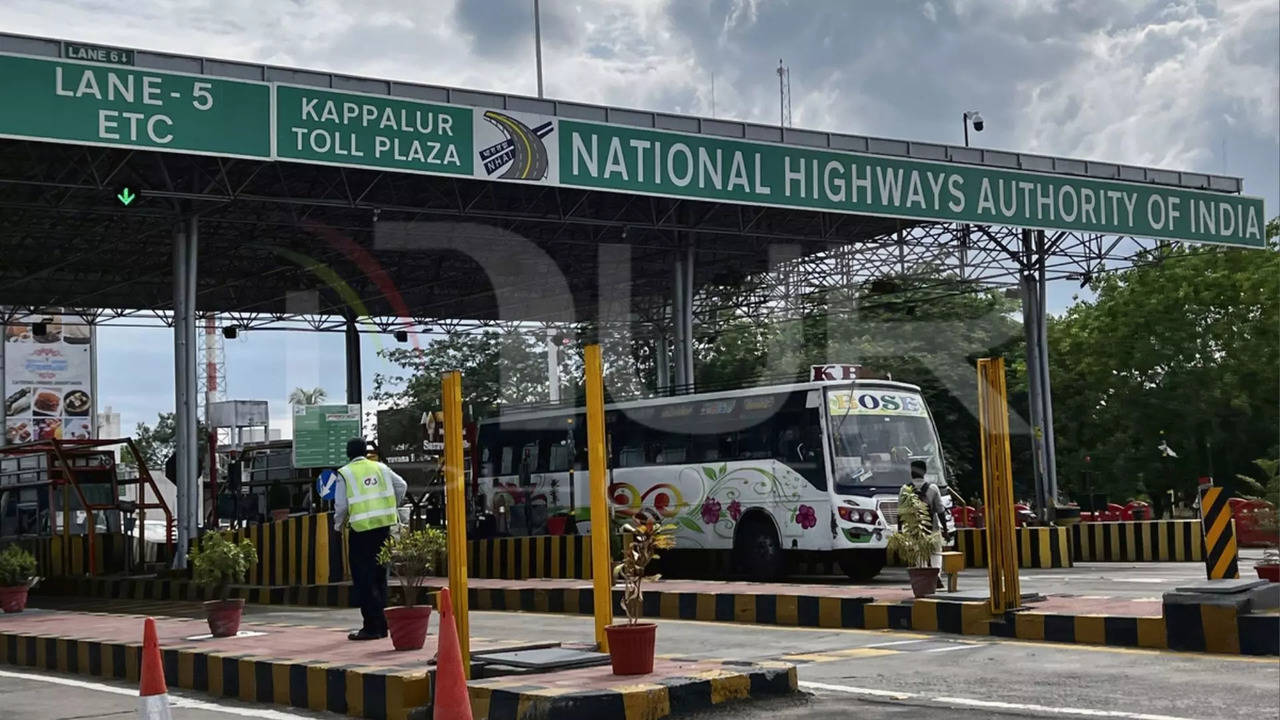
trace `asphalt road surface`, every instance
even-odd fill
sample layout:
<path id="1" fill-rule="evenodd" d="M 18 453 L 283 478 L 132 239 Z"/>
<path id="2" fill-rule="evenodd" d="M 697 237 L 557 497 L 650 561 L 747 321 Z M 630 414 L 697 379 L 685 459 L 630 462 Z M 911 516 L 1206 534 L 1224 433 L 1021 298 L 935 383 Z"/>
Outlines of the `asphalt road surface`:
<path id="1" fill-rule="evenodd" d="M 701 720 L 832 718 L 979 718 L 1104 717 L 1137 720 L 1195 720 L 1280 718 L 1280 659 L 1037 643 L 982 637 L 879 631 L 790 628 L 659 620 L 658 653 L 743 660 L 779 659 L 797 663 L 804 696 L 705 713 Z M 594 625 L 589 617 L 473 611 L 470 621 L 474 637 L 591 644 Z M 7 699 L 12 689 L 23 712 L 36 713 L 44 699 L 53 705 L 45 714 L 4 714 L 15 711 L 13 702 L 0 703 L 0 716 L 41 720 L 116 717 L 107 711 L 130 706 L 130 698 L 111 698 L 112 707 L 86 706 L 101 714 L 60 710 L 69 700 L 68 688 L 33 685 L 0 676 L 0 691 Z M 359 623 L 357 610 L 250 606 L 249 620 L 353 627 Z M 114 601 L 116 611 L 200 617 L 199 603 L 158 603 Z M 206 718 L 183 713 L 176 718 Z"/>
<path id="2" fill-rule="evenodd" d="M 122 683 L 53 674 L 0 665 L 0 720 L 132 720 L 138 717 L 139 703 L 136 687 Z M 206 697 L 195 694 L 171 694 L 171 709 L 174 720 L 244 720 L 249 717 L 258 720 L 338 720 L 339 716 L 277 707 L 268 707 Z"/>

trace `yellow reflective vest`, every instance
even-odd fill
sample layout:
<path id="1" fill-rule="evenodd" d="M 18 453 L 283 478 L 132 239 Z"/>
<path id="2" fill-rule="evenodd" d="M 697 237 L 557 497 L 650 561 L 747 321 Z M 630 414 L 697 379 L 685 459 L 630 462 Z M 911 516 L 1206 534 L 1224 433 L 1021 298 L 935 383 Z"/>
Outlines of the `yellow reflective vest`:
<path id="1" fill-rule="evenodd" d="M 352 529 L 361 532 L 395 525 L 398 521 L 395 491 L 381 464 L 365 458 L 357 458 L 338 470 L 344 481 L 348 508 L 348 521 Z"/>

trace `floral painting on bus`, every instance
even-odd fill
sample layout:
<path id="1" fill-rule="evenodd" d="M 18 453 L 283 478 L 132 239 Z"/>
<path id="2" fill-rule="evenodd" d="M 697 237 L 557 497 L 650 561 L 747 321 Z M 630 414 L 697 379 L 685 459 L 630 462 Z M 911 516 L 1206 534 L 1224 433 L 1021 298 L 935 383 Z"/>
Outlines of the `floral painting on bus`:
<path id="1" fill-rule="evenodd" d="M 774 517 L 784 536 L 795 536 L 818 525 L 814 505 L 822 500 L 804 478 L 780 463 L 727 462 L 718 464 L 672 467 L 665 482 L 654 482 L 654 474 L 664 470 L 650 468 L 635 471 L 617 470 L 614 478 L 625 478 L 633 474 L 638 476 L 635 483 L 617 479 L 609 488 L 616 520 L 626 520 L 641 514 L 651 514 L 678 527 L 677 538 L 682 547 L 722 546 L 724 541 L 732 541 L 736 524 L 750 509 L 762 509 Z"/>

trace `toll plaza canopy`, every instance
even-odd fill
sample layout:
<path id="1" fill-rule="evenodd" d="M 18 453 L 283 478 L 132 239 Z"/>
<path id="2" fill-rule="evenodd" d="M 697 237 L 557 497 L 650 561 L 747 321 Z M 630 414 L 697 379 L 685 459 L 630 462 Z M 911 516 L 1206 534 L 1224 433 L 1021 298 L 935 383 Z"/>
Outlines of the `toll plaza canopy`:
<path id="1" fill-rule="evenodd" d="M 464 250 L 488 245 L 509 234 L 528 239 L 549 256 L 568 280 L 578 321 L 597 314 L 599 246 L 605 242 L 630 245 L 632 297 L 663 300 L 671 295 L 673 257 L 683 257 L 692 287 L 767 270 L 770 246 L 786 244 L 801 256 L 821 257 L 842 248 L 867 253 L 864 268 L 946 259 L 965 278 L 995 282 L 1016 278 L 1037 258 L 1050 279 L 1112 259 L 1127 237 L 1262 247 L 1264 215 L 1261 199 L 1243 196 L 1240 178 L 982 149 L 811 131 L 136 50 L 103 48 L 50 39 L 0 34 L 0 302 L 11 309 L 59 306 L 95 313 L 166 312 L 173 306 L 174 220 L 199 217 L 197 311 L 277 320 L 299 310 L 288 302 L 294 293 L 311 292 L 319 299 L 306 311 L 316 316 L 357 314 L 379 318 L 494 320 L 499 315 L 493 289 Z M 377 236 L 378 225 L 428 222 L 438 243 L 426 251 Z M 1040 243 L 1023 249 L 1009 228 L 1045 230 Z M 533 300 L 542 288 L 536 275 L 518 290 Z"/>

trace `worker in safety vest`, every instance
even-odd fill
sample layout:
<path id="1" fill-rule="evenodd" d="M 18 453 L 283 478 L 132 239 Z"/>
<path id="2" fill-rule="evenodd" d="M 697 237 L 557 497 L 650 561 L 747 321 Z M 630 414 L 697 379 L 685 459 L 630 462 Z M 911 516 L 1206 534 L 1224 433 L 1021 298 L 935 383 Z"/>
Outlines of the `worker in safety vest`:
<path id="1" fill-rule="evenodd" d="M 388 631 L 384 611 L 387 601 L 387 567 L 377 562 L 377 555 L 399 519 L 397 508 L 404 498 L 407 490 L 407 483 L 386 465 L 367 458 L 368 448 L 366 440 L 355 438 L 347 442 L 348 463 L 337 471 L 343 481 L 336 484 L 334 500 L 334 529 L 340 531 L 349 520 L 348 550 L 354 593 L 361 609 L 364 626 L 349 635 L 349 640 L 371 640 L 387 637 Z"/>

